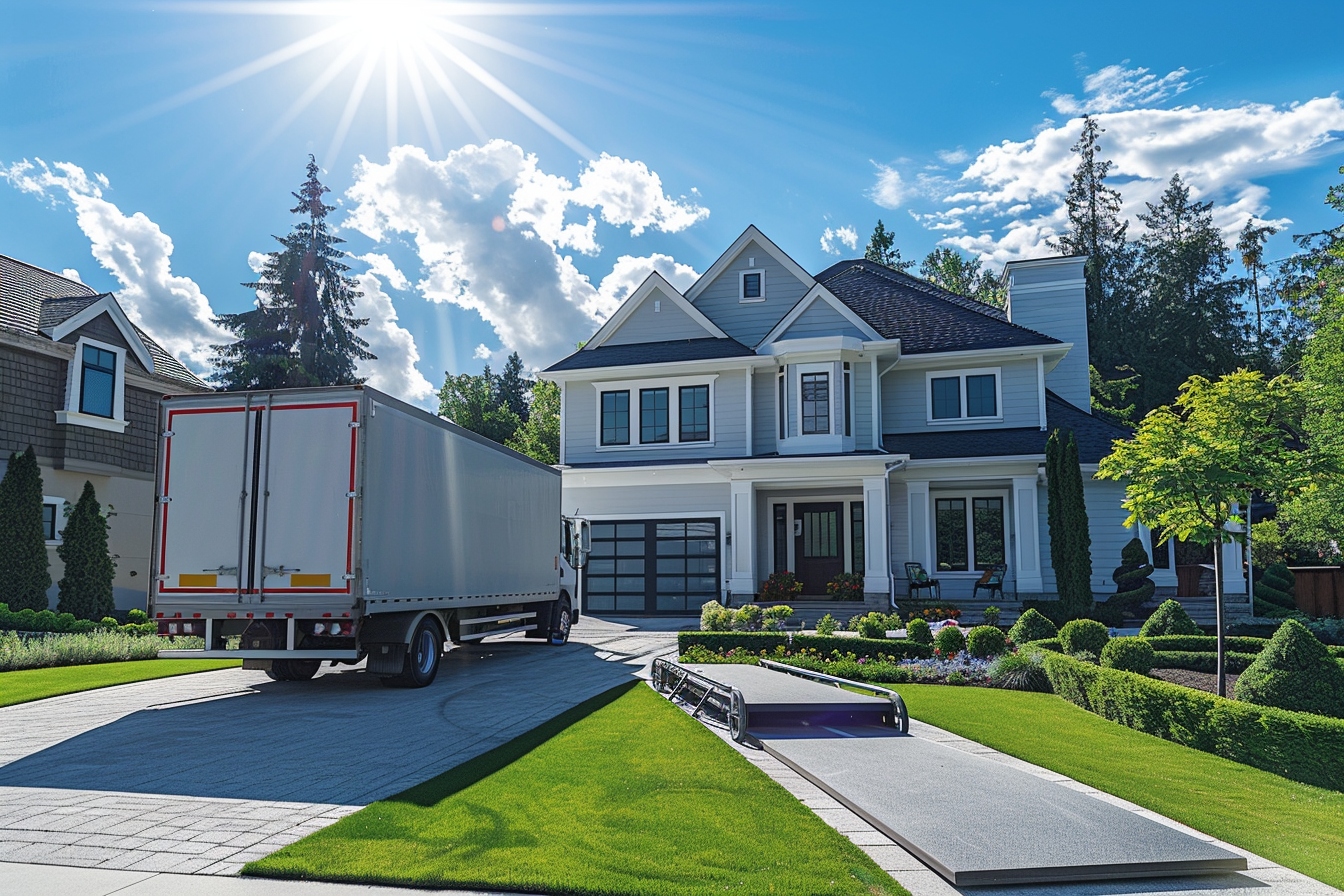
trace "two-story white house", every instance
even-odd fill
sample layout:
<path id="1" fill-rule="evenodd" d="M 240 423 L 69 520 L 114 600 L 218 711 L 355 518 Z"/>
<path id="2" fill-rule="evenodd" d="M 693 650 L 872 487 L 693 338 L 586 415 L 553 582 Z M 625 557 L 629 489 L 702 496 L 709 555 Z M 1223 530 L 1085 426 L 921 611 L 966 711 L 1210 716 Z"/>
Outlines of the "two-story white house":
<path id="1" fill-rule="evenodd" d="M 541 373 L 562 389 L 560 461 L 565 511 L 592 519 L 594 542 L 583 603 L 589 613 L 693 613 L 708 599 L 749 602 L 772 571 L 791 569 L 805 584 L 804 595 L 824 596 L 826 583 L 839 572 L 861 573 L 868 603 L 879 607 L 908 594 L 905 563 L 915 560 L 940 580 L 942 599 L 967 599 L 984 568 L 1005 563 L 1008 598 L 1051 597 L 1055 592 L 1046 519 L 1045 441 L 1053 429 L 1072 430 L 1078 441 L 1091 528 L 1094 590 L 1104 597 L 1122 546 L 1136 533 L 1125 528 L 1121 484 L 1090 480 L 1097 462 L 1126 431 L 1091 415 L 1083 257 L 1059 257 L 1010 263 L 1005 274 L 1009 298 L 1003 311 L 865 260 L 842 261 L 813 276 L 754 227 L 749 227 L 684 294 L 653 273 L 581 349 Z M 1174 574 L 1160 570 L 1157 585 L 1174 584 Z"/>

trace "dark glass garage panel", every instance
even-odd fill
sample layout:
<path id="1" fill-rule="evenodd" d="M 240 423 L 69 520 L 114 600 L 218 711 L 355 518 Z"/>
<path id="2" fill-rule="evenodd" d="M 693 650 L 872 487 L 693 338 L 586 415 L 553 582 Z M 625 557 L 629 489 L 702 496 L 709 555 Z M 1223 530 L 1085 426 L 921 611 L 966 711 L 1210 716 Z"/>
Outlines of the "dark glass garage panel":
<path id="1" fill-rule="evenodd" d="M 592 612 L 672 613 L 696 612 L 705 601 L 718 598 L 721 592 L 721 573 L 719 549 L 719 523 L 715 520 L 661 520 L 592 524 L 593 549 L 586 578 L 586 608 Z"/>

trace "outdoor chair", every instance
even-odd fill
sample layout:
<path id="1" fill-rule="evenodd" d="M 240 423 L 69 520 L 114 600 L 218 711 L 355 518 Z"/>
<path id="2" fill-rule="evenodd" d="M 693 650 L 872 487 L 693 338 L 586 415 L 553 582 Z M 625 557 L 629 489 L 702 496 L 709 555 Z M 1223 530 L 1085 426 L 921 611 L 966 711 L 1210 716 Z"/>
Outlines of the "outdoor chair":
<path id="1" fill-rule="evenodd" d="M 921 590 L 927 591 L 929 598 L 936 600 L 940 599 L 940 584 L 938 579 L 930 577 L 928 573 L 919 562 L 907 562 L 905 566 L 909 587 L 909 595 L 911 599 L 917 599 Z"/>
<path id="2" fill-rule="evenodd" d="M 996 593 L 1001 600 L 1003 596 L 1003 583 L 1006 572 L 1006 565 L 994 565 L 985 570 L 980 578 L 975 584 L 973 590 L 973 599 L 977 597 L 980 590 L 987 590 L 990 600 L 994 598 Z"/>

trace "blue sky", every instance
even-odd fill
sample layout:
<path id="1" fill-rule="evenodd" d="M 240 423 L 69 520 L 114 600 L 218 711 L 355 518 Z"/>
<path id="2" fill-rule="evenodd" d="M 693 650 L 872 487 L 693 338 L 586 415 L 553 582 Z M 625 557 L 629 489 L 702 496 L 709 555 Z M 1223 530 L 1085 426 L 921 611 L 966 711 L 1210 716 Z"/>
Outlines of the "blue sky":
<path id="1" fill-rule="evenodd" d="M 1344 160 L 1344 64 L 1332 39 L 1344 22 L 1340 4 L 1231 4 L 1196 11 L 1178 3 L 1097 5 L 834 3 L 707 4 L 338 2 L 6 2 L 0 53 L 0 252 L 58 271 L 73 269 L 88 285 L 113 291 L 150 332 L 200 371 L 208 358 L 212 314 L 248 308 L 249 259 L 285 231 L 308 152 L 316 155 L 363 287 L 377 361 L 365 369 L 373 384 L 426 404 L 446 371 L 475 371 L 517 348 L 530 367 L 551 364 L 592 332 L 627 292 L 655 267 L 683 288 L 752 222 L 812 272 L 859 252 L 880 216 L 908 258 L 944 243 L 993 262 L 1042 254 L 1058 224 L 1081 113 L 1096 113 L 1131 216 L 1179 170 L 1231 233 L 1251 215 L 1283 226 L 1269 254 L 1290 252 L 1287 235 L 1334 224 L 1321 200 Z"/>

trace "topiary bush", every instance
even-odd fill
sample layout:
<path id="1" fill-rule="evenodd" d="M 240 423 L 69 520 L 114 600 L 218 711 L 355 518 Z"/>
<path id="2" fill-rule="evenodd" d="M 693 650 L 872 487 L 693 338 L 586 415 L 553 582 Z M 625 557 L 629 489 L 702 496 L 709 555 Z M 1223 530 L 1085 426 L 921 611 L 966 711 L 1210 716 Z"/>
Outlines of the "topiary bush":
<path id="1" fill-rule="evenodd" d="M 893 627 L 893 621 L 884 613 L 873 611 L 861 617 L 856 630 L 861 638 L 886 639 L 886 632 Z"/>
<path id="2" fill-rule="evenodd" d="M 17 612 L 24 609 L 45 610 L 48 606 L 47 591 L 51 583 L 48 554 L 43 525 L 43 488 L 40 470 L 32 445 L 23 452 L 11 454 L 4 476 L 0 481 L 0 600 Z"/>
<path id="3" fill-rule="evenodd" d="M 1029 642 L 1053 638 L 1059 633 L 1055 624 L 1035 609 L 1026 609 L 1009 631 L 1009 638 L 1016 644 L 1021 645 Z"/>
<path id="4" fill-rule="evenodd" d="M 966 638 L 958 626 L 948 625 L 939 630 L 934 637 L 934 647 L 943 657 L 949 657 L 962 652 L 966 647 Z"/>
<path id="5" fill-rule="evenodd" d="M 1005 635 L 998 627 L 990 625 L 983 625 L 972 628 L 966 637 L 966 648 L 972 657 L 986 658 L 999 656 L 1005 653 L 1007 639 Z"/>
<path id="6" fill-rule="evenodd" d="M 932 645 L 933 641 L 933 636 L 929 624 L 924 619 L 911 619 L 906 625 L 907 640 L 917 644 L 928 645 Z"/>
<path id="7" fill-rule="evenodd" d="M 1179 602 L 1173 599 L 1168 599 L 1159 606 L 1141 628 L 1140 635 L 1146 637 L 1165 635 L 1199 635 L 1204 633 L 1194 622 Z"/>
<path id="8" fill-rule="evenodd" d="M 58 610 L 86 619 L 100 619 L 114 611 L 113 587 L 115 564 L 108 550 L 108 524 L 91 483 L 86 481 L 81 496 L 69 513 L 57 553 L 64 564 L 64 574 L 58 584 Z"/>
<path id="9" fill-rule="evenodd" d="M 1294 598 L 1295 576 L 1287 566 L 1281 562 L 1272 564 L 1265 569 L 1261 578 L 1254 586 L 1255 613 L 1260 616 L 1270 618 L 1283 618 L 1299 612 Z"/>
<path id="10" fill-rule="evenodd" d="M 1059 630 L 1058 636 L 1064 652 L 1071 655 L 1082 651 L 1099 657 L 1109 639 L 1108 629 L 1104 624 L 1090 619 L 1076 619 L 1068 622 Z"/>
<path id="11" fill-rule="evenodd" d="M 1237 679 L 1234 696 L 1239 700 L 1260 705 L 1344 718 L 1344 670 L 1323 645 L 1305 626 L 1295 620 L 1286 620 L 1265 648 Z"/>
<path id="12" fill-rule="evenodd" d="M 1001 615 L 1001 608 L 992 605 L 986 607 L 983 612 L 984 625 L 998 626 Z"/>
<path id="13" fill-rule="evenodd" d="M 1121 565 L 1114 570 L 1111 577 L 1117 586 L 1117 591 L 1105 603 L 1128 615 L 1134 615 L 1140 606 L 1152 598 L 1156 588 L 1150 578 L 1154 570 L 1142 541 L 1137 537 L 1130 540 L 1124 547 L 1121 554 Z"/>
<path id="14" fill-rule="evenodd" d="M 828 637 L 832 635 L 839 627 L 839 622 L 829 613 L 827 613 L 817 621 L 815 629 L 818 635 Z"/>
<path id="15" fill-rule="evenodd" d="M 762 626 L 763 610 L 758 604 L 747 604 L 733 612 L 731 627 L 733 631 L 760 631 Z"/>
<path id="16" fill-rule="evenodd" d="M 1021 651 L 1015 654 L 1004 654 L 989 668 L 990 684 L 1000 688 L 1024 691 L 1048 693 L 1052 690 L 1048 676 L 1045 671 L 1041 652 L 1035 651 Z"/>
<path id="17" fill-rule="evenodd" d="M 768 631 L 779 631 L 783 629 L 785 623 L 793 614 L 793 609 L 786 605 L 772 606 L 765 609 L 762 616 L 762 629 Z"/>
<path id="18" fill-rule="evenodd" d="M 716 601 L 708 601 L 702 605 L 700 627 L 701 631 L 728 631 L 732 629 L 733 612 Z"/>
<path id="19" fill-rule="evenodd" d="M 1141 637 L 1118 637 L 1107 641 L 1100 654 L 1100 662 L 1102 666 L 1145 675 L 1149 674 L 1154 666 L 1155 652 L 1151 644 Z"/>

